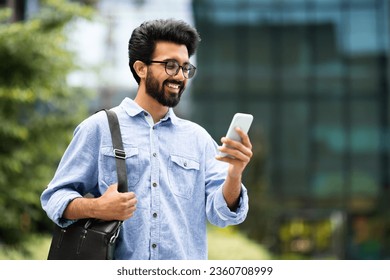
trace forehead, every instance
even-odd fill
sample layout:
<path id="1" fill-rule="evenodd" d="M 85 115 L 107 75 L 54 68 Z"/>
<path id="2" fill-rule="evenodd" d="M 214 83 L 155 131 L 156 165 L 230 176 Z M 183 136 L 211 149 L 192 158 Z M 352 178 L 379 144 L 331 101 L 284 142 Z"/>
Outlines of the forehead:
<path id="1" fill-rule="evenodd" d="M 158 41 L 156 44 L 154 53 L 153 54 L 153 59 L 158 59 L 162 60 L 167 59 L 174 59 L 178 61 L 179 62 L 187 62 L 189 59 L 188 51 L 185 45 L 182 45 L 171 42 L 163 41 Z"/>

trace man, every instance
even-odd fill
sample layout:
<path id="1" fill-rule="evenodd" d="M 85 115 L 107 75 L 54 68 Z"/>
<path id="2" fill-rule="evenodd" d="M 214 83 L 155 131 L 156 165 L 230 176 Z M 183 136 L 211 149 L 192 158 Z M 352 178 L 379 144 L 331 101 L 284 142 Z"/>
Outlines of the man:
<path id="1" fill-rule="evenodd" d="M 126 97 L 119 106 L 112 109 L 118 114 L 126 156 L 129 192 L 120 194 L 117 190 L 116 169 L 108 123 L 104 112 L 97 113 L 88 118 L 77 127 L 72 140 L 62 159 L 54 177 L 41 197 L 42 206 L 52 220 L 64 228 L 78 219 L 91 217 L 108 220 L 115 219 L 124 221 L 115 252 L 115 259 L 207 259 L 206 221 L 221 227 L 241 223 L 245 219 L 248 209 L 247 189 L 241 183 L 242 174 L 252 155 L 252 148 L 248 135 L 238 129 L 242 143 L 222 138 L 224 145 L 219 147 L 207 132 L 197 124 L 177 117 L 172 110 L 179 102 L 188 80 L 194 76 L 196 68 L 188 60 L 194 54 L 200 38 L 196 30 L 182 21 L 170 20 L 155 20 L 144 23 L 133 31 L 129 43 L 129 64 L 131 71 L 139 86 L 134 101 Z M 234 157 L 218 157 L 219 150 Z M 95 194 L 94 198 L 83 197 L 88 193 Z"/>

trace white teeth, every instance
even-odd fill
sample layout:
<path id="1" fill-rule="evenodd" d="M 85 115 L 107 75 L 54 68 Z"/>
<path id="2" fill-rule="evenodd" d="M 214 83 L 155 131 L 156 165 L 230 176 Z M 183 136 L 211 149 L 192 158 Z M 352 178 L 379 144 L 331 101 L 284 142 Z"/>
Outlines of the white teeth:
<path id="1" fill-rule="evenodd" d="M 171 88 L 178 89 L 179 87 L 179 85 L 177 84 L 168 83 L 167 86 Z"/>

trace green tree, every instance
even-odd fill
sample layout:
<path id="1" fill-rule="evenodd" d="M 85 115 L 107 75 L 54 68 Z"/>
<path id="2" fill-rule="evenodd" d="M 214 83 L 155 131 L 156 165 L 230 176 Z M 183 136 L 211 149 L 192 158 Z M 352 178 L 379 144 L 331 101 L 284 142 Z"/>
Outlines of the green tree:
<path id="1" fill-rule="evenodd" d="M 76 69 L 75 56 L 66 45 L 72 22 L 79 18 L 91 18 L 92 10 L 78 4 L 55 0 L 42 1 L 40 12 L 34 17 L 22 22 L 12 23 L 8 21 L 11 10 L 0 10 L 0 243 L 15 244 L 20 242 L 27 234 L 46 229 L 51 226 L 40 204 L 40 195 L 54 173 L 60 158 L 70 139 L 75 125 L 85 116 L 87 96 L 83 90 L 72 88 L 65 82 L 69 72 Z"/>

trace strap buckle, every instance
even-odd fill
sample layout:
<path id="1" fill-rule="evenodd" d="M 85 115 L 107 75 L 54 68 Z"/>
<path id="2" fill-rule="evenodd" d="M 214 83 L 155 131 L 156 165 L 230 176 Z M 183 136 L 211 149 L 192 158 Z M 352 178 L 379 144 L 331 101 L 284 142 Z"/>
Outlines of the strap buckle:
<path id="1" fill-rule="evenodd" d="M 123 159 L 125 159 L 126 155 L 125 151 L 123 150 L 118 149 L 114 149 L 113 151 L 116 158 Z"/>

